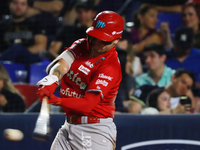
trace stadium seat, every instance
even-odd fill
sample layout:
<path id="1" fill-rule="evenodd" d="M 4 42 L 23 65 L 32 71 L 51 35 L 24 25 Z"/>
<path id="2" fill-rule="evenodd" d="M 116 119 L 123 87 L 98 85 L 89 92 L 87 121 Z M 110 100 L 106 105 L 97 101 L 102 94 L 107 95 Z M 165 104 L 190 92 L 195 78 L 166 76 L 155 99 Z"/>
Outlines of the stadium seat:
<path id="1" fill-rule="evenodd" d="M 183 25 L 182 22 L 181 18 L 181 14 L 179 13 L 168 13 L 160 12 L 158 15 L 158 22 L 156 26 L 156 28 L 160 28 L 160 23 L 163 22 L 167 22 L 169 23 L 169 27 L 172 35 L 173 34 L 174 34 L 176 29 L 181 26 Z"/>
<path id="2" fill-rule="evenodd" d="M 47 75 L 46 72 L 46 67 L 47 67 L 49 63 L 48 61 L 46 62 L 37 63 L 30 65 L 29 78 L 29 84 L 36 85 L 39 80 L 40 80 Z"/>
<path id="3" fill-rule="evenodd" d="M 17 82 L 18 81 L 15 73 L 17 70 L 25 70 L 25 66 L 22 64 L 16 63 L 9 61 L 1 61 L 0 63 L 6 68 L 12 81 L 13 82 Z"/>
<path id="4" fill-rule="evenodd" d="M 38 86 L 37 85 L 23 84 L 14 83 L 14 85 L 25 98 L 24 103 L 25 101 L 26 108 L 30 107 L 38 98 L 36 93 L 37 93 Z"/>

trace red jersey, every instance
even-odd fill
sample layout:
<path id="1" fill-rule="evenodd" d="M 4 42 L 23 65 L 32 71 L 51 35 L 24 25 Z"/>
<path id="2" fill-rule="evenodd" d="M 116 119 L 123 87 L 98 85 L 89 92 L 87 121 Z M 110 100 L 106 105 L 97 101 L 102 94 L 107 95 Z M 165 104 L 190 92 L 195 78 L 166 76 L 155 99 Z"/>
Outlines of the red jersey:
<path id="1" fill-rule="evenodd" d="M 69 71 L 65 74 L 61 80 L 61 88 L 60 92 L 61 98 L 84 98 L 85 92 L 97 92 L 101 95 L 101 99 L 99 103 L 93 108 L 91 112 L 87 113 L 76 111 L 68 108 L 62 107 L 66 114 L 67 115 L 74 115 L 95 116 L 101 118 L 114 117 L 115 107 L 114 103 L 122 77 L 121 72 L 121 66 L 118 59 L 118 55 L 114 47 L 107 52 L 99 56 L 92 58 L 89 57 L 89 48 L 88 43 L 86 39 L 79 39 L 73 43 L 71 47 L 66 50 L 71 52 L 75 58 L 74 62 L 73 62 Z"/>

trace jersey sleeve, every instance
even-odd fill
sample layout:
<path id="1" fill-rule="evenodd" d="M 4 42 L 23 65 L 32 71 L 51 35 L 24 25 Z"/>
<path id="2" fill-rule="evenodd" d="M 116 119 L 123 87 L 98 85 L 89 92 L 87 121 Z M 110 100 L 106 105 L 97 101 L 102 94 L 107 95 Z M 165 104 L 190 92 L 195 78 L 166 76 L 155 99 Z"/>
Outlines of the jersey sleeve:
<path id="1" fill-rule="evenodd" d="M 86 91 L 86 92 L 90 92 L 95 91 L 93 92 L 98 92 L 100 93 L 102 98 L 112 89 L 114 93 L 117 92 L 118 88 L 122 78 L 121 73 L 121 69 L 120 65 L 118 66 L 111 65 L 107 64 L 102 66 L 95 72 L 94 73 L 93 77 Z"/>
<path id="2" fill-rule="evenodd" d="M 74 42 L 70 47 L 66 49 L 67 51 L 71 52 L 75 59 L 80 55 L 82 49 L 84 49 L 86 47 L 87 43 L 86 39 L 82 38 L 83 39 L 79 39 Z"/>

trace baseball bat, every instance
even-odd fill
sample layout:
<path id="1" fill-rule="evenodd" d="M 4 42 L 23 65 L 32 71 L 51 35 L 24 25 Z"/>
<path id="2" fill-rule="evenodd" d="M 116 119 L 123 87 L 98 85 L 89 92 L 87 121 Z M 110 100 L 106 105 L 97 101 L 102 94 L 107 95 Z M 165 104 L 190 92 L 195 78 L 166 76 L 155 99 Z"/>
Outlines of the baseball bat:
<path id="1" fill-rule="evenodd" d="M 36 122 L 35 127 L 33 133 L 33 138 L 37 140 L 44 141 L 45 141 L 49 138 L 50 134 L 50 122 L 49 107 L 48 102 L 47 104 L 48 98 L 46 97 L 44 97 L 42 101 L 40 112 Z"/>

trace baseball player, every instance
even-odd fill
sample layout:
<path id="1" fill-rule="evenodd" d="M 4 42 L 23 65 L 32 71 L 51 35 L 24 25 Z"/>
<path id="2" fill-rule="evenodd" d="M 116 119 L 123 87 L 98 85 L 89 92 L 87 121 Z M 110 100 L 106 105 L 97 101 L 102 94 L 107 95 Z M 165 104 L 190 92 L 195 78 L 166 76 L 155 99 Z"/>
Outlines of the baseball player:
<path id="1" fill-rule="evenodd" d="M 115 105 L 114 103 L 119 86 L 122 77 L 121 72 L 121 68 L 115 47 L 122 35 L 123 29 L 123 20 L 120 15 L 112 11 L 103 11 L 96 16 L 91 27 L 86 30 L 87 39 L 80 39 L 76 41 L 53 61 L 49 65 L 46 70 L 47 70 L 48 76 L 39 81 L 40 88 L 38 90 L 38 96 L 42 99 L 45 95 L 49 98 L 48 103 L 61 106 L 65 112 L 66 120 L 64 124 L 57 134 L 51 146 L 51 150 L 111 150 L 115 149 L 116 137 L 116 127 L 113 121 L 115 110 Z M 52 94 L 58 84 L 59 79 L 61 81 L 60 98 Z"/>

